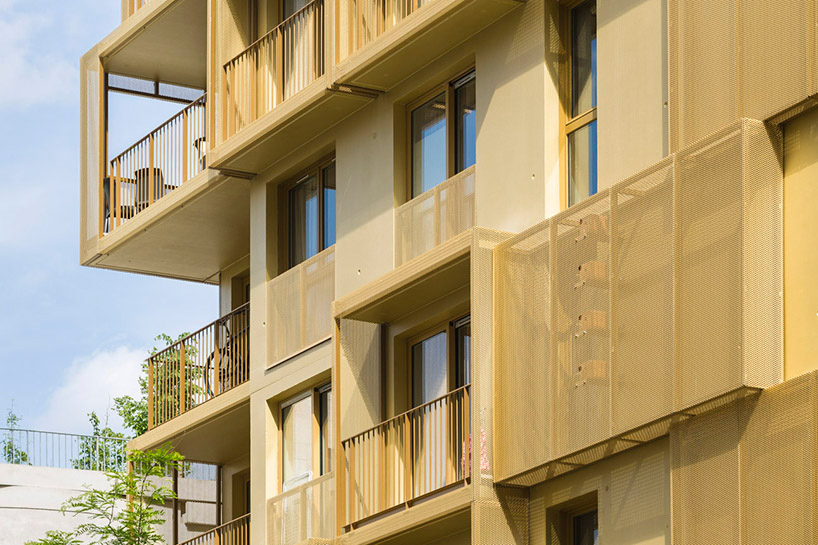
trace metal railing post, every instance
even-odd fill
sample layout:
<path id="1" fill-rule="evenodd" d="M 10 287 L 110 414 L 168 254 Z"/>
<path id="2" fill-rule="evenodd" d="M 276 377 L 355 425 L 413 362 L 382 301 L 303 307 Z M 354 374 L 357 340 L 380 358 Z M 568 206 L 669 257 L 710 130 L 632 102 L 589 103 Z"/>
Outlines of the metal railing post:
<path id="1" fill-rule="evenodd" d="M 186 357 L 184 340 L 180 343 L 179 360 L 180 364 L 179 379 L 179 415 L 183 414 L 186 410 L 185 406 L 186 400 Z"/>

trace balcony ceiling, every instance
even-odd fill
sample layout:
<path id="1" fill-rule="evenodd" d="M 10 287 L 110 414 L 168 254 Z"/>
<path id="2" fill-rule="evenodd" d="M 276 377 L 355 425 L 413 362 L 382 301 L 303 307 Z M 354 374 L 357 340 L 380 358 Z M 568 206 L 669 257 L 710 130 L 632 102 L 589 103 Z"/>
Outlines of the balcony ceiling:
<path id="1" fill-rule="evenodd" d="M 104 59 L 105 67 L 108 72 L 202 89 L 206 89 L 207 59 L 207 3 L 200 0 L 178 0 L 163 12 L 150 19 L 145 26 L 132 32 L 133 36 Z M 139 17 L 138 13 L 131 17 Z"/>
<path id="2" fill-rule="evenodd" d="M 219 176 L 209 169 L 183 185 L 101 240 L 98 258 L 89 264 L 98 267 L 213 283 L 218 282 L 218 272 L 249 254 L 249 181 Z"/>

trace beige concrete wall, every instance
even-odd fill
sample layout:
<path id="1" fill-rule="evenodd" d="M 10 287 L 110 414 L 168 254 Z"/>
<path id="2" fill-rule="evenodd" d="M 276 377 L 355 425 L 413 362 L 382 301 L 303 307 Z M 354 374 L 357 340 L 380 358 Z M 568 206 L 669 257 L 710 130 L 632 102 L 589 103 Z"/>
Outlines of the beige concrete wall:
<path id="1" fill-rule="evenodd" d="M 815 278 L 818 267 L 818 181 L 818 110 L 812 110 L 786 123 L 784 127 L 784 258 L 785 379 L 788 379 L 818 368 L 818 283 Z"/>
<path id="2" fill-rule="evenodd" d="M 662 438 L 530 489 L 529 516 L 530 545 L 545 545 L 550 542 L 545 510 L 592 492 L 597 492 L 599 515 L 599 542 L 608 545 L 665 545 L 670 543 L 670 462 L 669 443 L 667 438 Z"/>
<path id="3" fill-rule="evenodd" d="M 668 154 L 667 111 L 667 93 L 666 0 L 599 0 L 597 18 L 598 86 L 598 157 L 599 189 L 605 188 L 653 164 Z"/>

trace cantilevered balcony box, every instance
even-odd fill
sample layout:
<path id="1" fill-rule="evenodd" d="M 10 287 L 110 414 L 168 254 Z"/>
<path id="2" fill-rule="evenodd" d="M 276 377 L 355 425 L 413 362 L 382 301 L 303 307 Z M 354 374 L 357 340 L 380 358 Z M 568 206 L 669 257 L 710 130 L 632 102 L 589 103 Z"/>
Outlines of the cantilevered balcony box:
<path id="1" fill-rule="evenodd" d="M 332 80 L 337 84 L 386 91 L 444 53 L 453 48 L 522 4 L 520 0 L 339 0 L 336 5 L 335 21 L 335 60 Z"/>
<path id="2" fill-rule="evenodd" d="M 667 433 L 670 425 L 738 397 L 782 381 L 782 176 L 779 137 L 758 121 L 742 120 L 683 149 L 650 168 L 500 244 L 495 250 L 495 425 L 501 441 L 495 442 L 496 480 L 504 484 L 529 486 Z"/>
<path id="3" fill-rule="evenodd" d="M 213 100 L 204 92 L 209 86 L 209 14 L 212 4 L 198 0 L 154 0 L 140 5 L 122 24 L 83 57 L 81 65 L 82 110 L 81 197 L 81 228 L 80 261 L 86 265 L 208 282 L 218 282 L 218 272 L 249 253 L 249 182 L 237 180 L 210 169 L 208 156 L 213 138 Z M 121 92 L 180 103 L 179 112 L 124 150 L 109 150 L 107 104 L 109 92 Z"/>

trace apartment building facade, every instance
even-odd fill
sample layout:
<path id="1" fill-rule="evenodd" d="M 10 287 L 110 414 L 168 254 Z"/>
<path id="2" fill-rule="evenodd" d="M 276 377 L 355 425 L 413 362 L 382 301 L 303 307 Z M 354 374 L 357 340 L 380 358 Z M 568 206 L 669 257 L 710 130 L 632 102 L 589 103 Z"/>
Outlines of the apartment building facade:
<path id="1" fill-rule="evenodd" d="M 129 444 L 143 450 L 169 441 L 189 459 L 219 465 L 217 526 L 188 542 L 287 545 L 299 543 L 485 543 L 489 544 L 810 543 L 817 537 L 816 498 L 818 297 L 815 285 L 818 57 L 815 1 L 593 0 L 122 0 L 122 24 L 82 58 L 81 261 L 83 265 L 218 284 L 221 317 L 149 359 L 149 431 Z M 180 102 L 179 113 L 121 153 L 109 149 L 108 99 L 115 92 Z"/>

